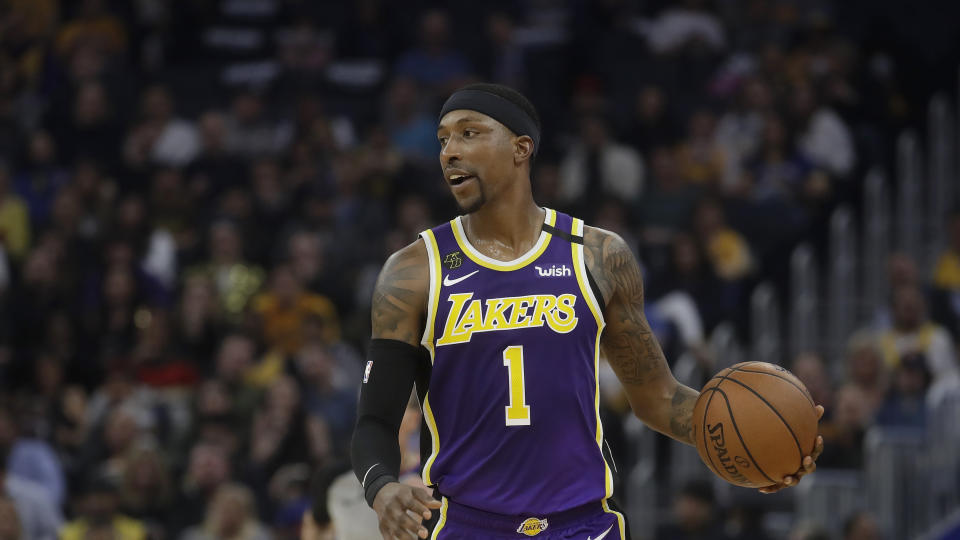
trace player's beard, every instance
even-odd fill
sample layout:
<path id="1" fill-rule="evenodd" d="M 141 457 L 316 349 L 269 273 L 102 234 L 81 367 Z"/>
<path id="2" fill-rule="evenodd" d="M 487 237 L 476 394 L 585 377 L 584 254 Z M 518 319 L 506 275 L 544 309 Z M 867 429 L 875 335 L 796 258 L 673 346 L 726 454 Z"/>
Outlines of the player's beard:
<path id="1" fill-rule="evenodd" d="M 462 204 L 459 200 L 456 200 L 457 205 L 460 209 L 461 215 L 465 215 L 473 213 L 479 210 L 486 202 L 486 195 L 482 184 L 479 184 L 479 179 L 478 182 L 479 196 L 475 199 L 466 205 Z"/>

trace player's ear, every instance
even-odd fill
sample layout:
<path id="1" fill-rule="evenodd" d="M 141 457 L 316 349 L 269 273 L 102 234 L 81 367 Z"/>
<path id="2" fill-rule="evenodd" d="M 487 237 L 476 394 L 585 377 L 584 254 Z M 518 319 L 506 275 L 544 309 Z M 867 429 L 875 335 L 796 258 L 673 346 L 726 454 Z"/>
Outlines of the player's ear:
<path id="1" fill-rule="evenodd" d="M 518 163 L 531 159 L 534 151 L 534 141 L 529 135 L 521 135 L 515 139 L 514 146 L 514 153 L 515 161 Z"/>

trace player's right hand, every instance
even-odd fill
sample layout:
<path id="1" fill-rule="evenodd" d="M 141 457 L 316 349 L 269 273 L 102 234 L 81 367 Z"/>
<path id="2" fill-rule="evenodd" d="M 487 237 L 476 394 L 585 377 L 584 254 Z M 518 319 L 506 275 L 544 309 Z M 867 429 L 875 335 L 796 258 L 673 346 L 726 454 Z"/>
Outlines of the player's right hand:
<path id="1" fill-rule="evenodd" d="M 435 500 L 425 489 L 410 486 L 396 482 L 391 482 L 382 487 L 374 498 L 373 508 L 378 516 L 380 530 L 384 540 L 409 539 L 411 535 L 426 539 L 429 532 L 422 524 L 424 520 L 429 520 L 432 514 L 431 509 L 439 509 L 441 505 L 440 501 Z"/>

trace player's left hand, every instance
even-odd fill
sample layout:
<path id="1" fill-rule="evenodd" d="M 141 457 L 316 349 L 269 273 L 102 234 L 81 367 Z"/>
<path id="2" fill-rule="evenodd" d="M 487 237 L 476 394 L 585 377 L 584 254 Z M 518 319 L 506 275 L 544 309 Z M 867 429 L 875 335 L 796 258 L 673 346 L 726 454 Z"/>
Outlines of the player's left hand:
<path id="1" fill-rule="evenodd" d="M 815 471 L 816 469 L 816 460 L 822 452 L 824 444 L 822 436 L 817 435 L 815 446 L 811 454 L 803 458 L 801 467 L 797 472 L 792 475 L 785 476 L 780 483 L 758 489 L 761 493 L 768 494 L 775 493 L 783 488 L 795 486 L 799 482 L 802 477 Z M 818 420 L 823 417 L 824 409 L 822 405 L 816 405 Z"/>

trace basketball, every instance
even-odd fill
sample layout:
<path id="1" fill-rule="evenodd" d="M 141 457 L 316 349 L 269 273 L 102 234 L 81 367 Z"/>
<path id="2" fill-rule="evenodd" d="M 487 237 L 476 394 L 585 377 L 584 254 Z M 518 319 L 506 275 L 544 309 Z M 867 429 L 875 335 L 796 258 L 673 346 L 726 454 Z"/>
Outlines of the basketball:
<path id="1" fill-rule="evenodd" d="M 813 452 L 818 431 L 818 419 L 814 401 L 802 382 L 785 368 L 764 362 L 744 362 L 720 371 L 703 388 L 694 408 L 693 431 L 697 450 L 704 463 L 716 474 L 730 483 L 744 487 L 760 488 L 780 483 L 784 476 L 796 473 L 801 467 L 802 459 Z"/>

